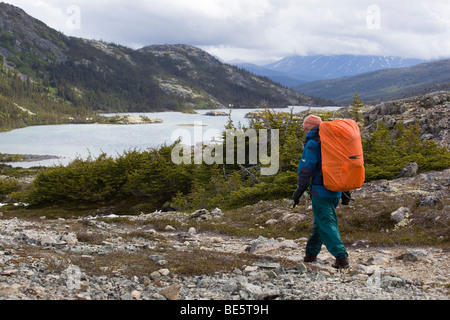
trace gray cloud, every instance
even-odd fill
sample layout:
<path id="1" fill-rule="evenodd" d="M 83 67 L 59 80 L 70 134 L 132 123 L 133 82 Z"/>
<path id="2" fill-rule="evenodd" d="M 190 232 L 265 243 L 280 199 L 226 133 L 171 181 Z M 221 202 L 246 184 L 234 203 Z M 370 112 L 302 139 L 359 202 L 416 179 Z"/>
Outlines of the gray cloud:
<path id="1" fill-rule="evenodd" d="M 118 0 L 42 0 L 36 1 L 12 0 L 6 2 L 19 6 L 28 13 L 67 35 L 113 42 L 136 48 L 152 44 L 184 43 L 198 46 L 225 60 L 264 61 L 278 59 L 289 55 L 322 54 L 370 54 L 425 58 L 450 57 L 450 5 L 449 1 L 405 0 L 377 0 L 373 1 L 359 0 L 219 0 L 138 0 L 134 1 Z M 68 19 L 76 18 L 73 13 L 66 11 L 71 5 L 80 10 L 80 29 L 67 26 Z"/>

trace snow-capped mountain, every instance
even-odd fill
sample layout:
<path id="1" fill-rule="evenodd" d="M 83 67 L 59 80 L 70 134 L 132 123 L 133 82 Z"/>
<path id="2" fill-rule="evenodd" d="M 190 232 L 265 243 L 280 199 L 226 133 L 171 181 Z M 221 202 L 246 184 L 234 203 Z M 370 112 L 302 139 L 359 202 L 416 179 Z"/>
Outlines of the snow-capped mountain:
<path id="1" fill-rule="evenodd" d="M 369 56 L 347 55 L 339 55 L 329 56 L 317 55 L 315 56 L 299 56 L 287 57 L 277 62 L 263 66 L 265 68 L 274 71 L 283 72 L 289 74 L 295 74 L 308 75 L 312 77 L 326 79 L 346 77 L 385 69 L 410 67 L 427 61 L 416 59 L 407 59 L 399 57 L 387 56 Z"/>

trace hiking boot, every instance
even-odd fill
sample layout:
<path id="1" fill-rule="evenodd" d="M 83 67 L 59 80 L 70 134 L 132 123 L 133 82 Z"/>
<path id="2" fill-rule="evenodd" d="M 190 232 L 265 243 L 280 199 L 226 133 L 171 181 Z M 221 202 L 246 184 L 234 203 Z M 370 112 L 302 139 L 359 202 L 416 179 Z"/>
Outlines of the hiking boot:
<path id="1" fill-rule="evenodd" d="M 317 261 L 317 257 L 315 256 L 305 256 L 304 258 L 304 262 L 310 263 L 311 262 L 315 262 Z"/>
<path id="2" fill-rule="evenodd" d="M 349 262 L 347 257 L 340 259 L 336 259 L 335 263 L 331 266 L 334 268 L 339 269 L 344 269 L 349 267 Z"/>

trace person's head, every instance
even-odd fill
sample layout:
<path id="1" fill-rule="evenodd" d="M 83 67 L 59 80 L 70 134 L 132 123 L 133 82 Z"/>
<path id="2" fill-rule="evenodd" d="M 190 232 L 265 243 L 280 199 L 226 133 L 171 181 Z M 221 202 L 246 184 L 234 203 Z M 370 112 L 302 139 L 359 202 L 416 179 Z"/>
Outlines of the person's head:
<path id="1" fill-rule="evenodd" d="M 303 128 L 306 133 L 308 133 L 310 130 L 319 125 L 322 123 L 322 119 L 321 118 L 317 116 L 311 115 L 306 118 L 303 123 Z"/>

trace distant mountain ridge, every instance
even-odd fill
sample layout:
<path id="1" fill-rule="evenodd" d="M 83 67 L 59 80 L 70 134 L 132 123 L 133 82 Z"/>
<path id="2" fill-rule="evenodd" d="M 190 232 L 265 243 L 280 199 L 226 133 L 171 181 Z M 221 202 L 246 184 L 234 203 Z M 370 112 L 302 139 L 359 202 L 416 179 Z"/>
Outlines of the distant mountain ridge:
<path id="1" fill-rule="evenodd" d="M 359 94 L 361 100 L 368 102 L 378 102 L 405 98 L 420 94 L 424 94 L 439 90 L 448 90 L 450 87 L 450 59 L 445 59 L 421 64 L 406 68 L 386 69 L 345 78 L 323 80 L 305 83 L 295 87 L 295 89 L 302 93 L 312 95 L 326 99 L 330 99 L 336 102 L 345 104 L 351 102 L 355 93 Z"/>
<path id="2" fill-rule="evenodd" d="M 304 83 L 319 80 L 348 77 L 370 72 L 386 69 L 411 67 L 428 61 L 417 59 L 408 59 L 399 57 L 389 56 L 361 55 L 332 55 L 328 56 L 322 55 L 314 55 L 312 56 L 297 56 L 287 57 L 281 60 L 267 65 L 259 66 L 248 64 L 238 64 L 236 65 L 249 71 L 255 74 L 265 76 L 286 86 L 290 87 Z"/>
<path id="3" fill-rule="evenodd" d="M 291 87 L 310 81 L 319 80 L 319 78 L 310 77 L 306 75 L 299 75 L 291 74 L 280 71 L 276 71 L 268 69 L 263 66 L 259 66 L 251 63 L 237 63 L 235 65 L 252 73 L 256 75 L 262 76 L 266 77 L 287 87 Z"/>
<path id="4" fill-rule="evenodd" d="M 414 59 L 407 59 L 399 57 L 390 56 L 340 55 L 327 56 L 319 55 L 301 57 L 303 56 L 288 57 L 264 67 L 274 71 L 279 71 L 292 74 L 307 74 L 313 77 L 325 79 L 341 78 L 385 69 L 409 67 L 415 65 L 425 62 L 424 60 Z"/>

